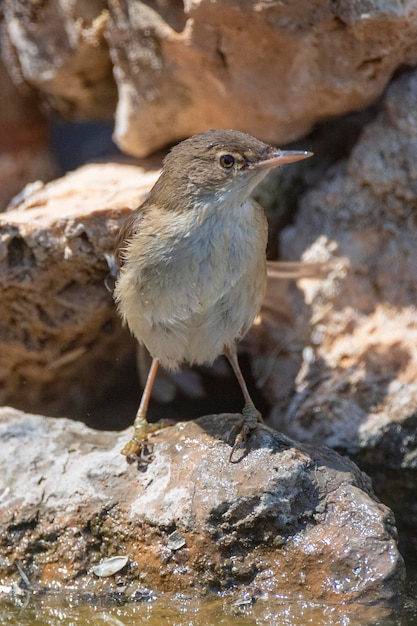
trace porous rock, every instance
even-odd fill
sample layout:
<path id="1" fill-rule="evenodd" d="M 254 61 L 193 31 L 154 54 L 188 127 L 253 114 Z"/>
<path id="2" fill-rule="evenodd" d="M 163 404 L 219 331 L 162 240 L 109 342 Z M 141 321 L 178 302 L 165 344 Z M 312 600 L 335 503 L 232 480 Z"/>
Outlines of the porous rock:
<path id="1" fill-rule="evenodd" d="M 349 111 L 361 109 L 377 98 L 399 65 L 416 60 L 415 40 L 417 34 L 416 3 L 369 2 L 365 0 L 353 3 L 322 0 L 312 3 L 307 0 L 295 3 L 197 0 L 181 3 L 161 3 L 152 5 L 134 0 L 109 0 L 110 17 L 106 34 L 114 65 L 119 94 L 116 115 L 115 139 L 123 151 L 140 156 L 161 146 L 209 128 L 239 128 L 270 142 L 279 144 L 304 136 L 315 122 Z"/>
<path id="2" fill-rule="evenodd" d="M 252 432 L 246 445 L 237 449 L 230 463 L 229 435 L 242 416 L 229 414 L 207 416 L 162 430 L 151 438 L 150 457 L 130 466 L 119 452 L 130 433 L 96 432 L 79 423 L 20 413 L 4 407 L 0 412 L 0 425 L 2 490 L 0 504 L 1 553 L 0 576 L 5 584 L 20 579 L 15 560 L 33 587 L 93 591 L 104 586 L 91 569 L 99 562 L 115 556 L 128 557 L 128 565 L 113 579 L 118 586 L 140 581 L 144 588 L 154 591 L 222 590 L 243 585 L 246 591 L 328 603 L 385 603 L 401 596 L 404 570 L 396 544 L 396 534 L 392 513 L 373 496 L 368 478 L 352 462 L 327 449 L 299 445 L 264 426 Z M 95 570 L 100 576 L 105 566 Z"/>
<path id="3" fill-rule="evenodd" d="M 377 479 L 381 493 L 403 500 L 409 515 L 408 524 L 416 524 L 415 475 L 417 464 L 416 408 L 417 400 L 417 324 L 416 301 L 417 267 L 414 256 L 417 243 L 416 201 L 417 119 L 413 103 L 417 97 L 417 72 L 409 71 L 402 74 L 389 88 L 378 116 L 364 130 L 349 158 L 330 170 L 315 188 L 304 195 L 294 224 L 281 234 L 281 248 L 287 259 L 298 258 L 312 262 L 333 260 L 335 267 L 326 278 L 297 282 L 304 295 L 303 307 L 298 309 L 298 322 L 309 339 L 299 350 L 301 365 L 297 375 L 295 392 L 284 411 L 279 390 L 280 366 L 272 367 L 265 388 L 275 408 L 271 419 L 274 425 L 300 441 L 328 445 L 350 454 Z M 401 497 L 397 489 L 402 484 Z"/>
<path id="4" fill-rule="evenodd" d="M 3 8 L 3 28 L 0 36 L 6 65 L 15 82 L 30 85 L 52 108 L 68 119 L 83 120 L 111 119 L 116 101 L 116 92 L 109 55 L 104 36 L 107 14 L 105 0 L 92 0 L 84 2 L 60 0 L 45 2 L 27 2 L 23 0 L 5 0 Z"/>
<path id="5" fill-rule="evenodd" d="M 112 297 L 104 284 L 110 268 L 105 256 L 113 251 L 115 233 L 130 210 L 139 205 L 157 175 L 157 169 L 146 171 L 138 166 L 110 163 L 84 166 L 78 170 L 35 191 L 22 192 L 18 206 L 0 216 L 0 282 L 2 294 L 0 304 L 0 403 L 44 412 L 48 414 L 79 413 L 90 403 L 104 395 L 126 358 L 134 349 L 134 343 L 120 322 Z"/>
<path id="6" fill-rule="evenodd" d="M 7 65 L 14 78 L 22 79 L 36 89 L 52 108 L 71 119 L 94 119 L 113 116 L 117 101 L 115 139 L 124 152 L 141 156 L 207 128 L 238 128 L 273 143 L 285 143 L 302 136 L 318 121 L 364 107 L 379 97 L 398 66 L 416 61 L 417 7 L 415 0 L 401 3 L 362 0 L 352 3 L 330 0 L 303 0 L 296 3 L 234 0 L 189 0 L 185 2 L 143 2 L 136 0 L 96 0 L 86 3 L 63 0 L 41 3 L 5 0 L 2 48 L 9 50 Z"/>

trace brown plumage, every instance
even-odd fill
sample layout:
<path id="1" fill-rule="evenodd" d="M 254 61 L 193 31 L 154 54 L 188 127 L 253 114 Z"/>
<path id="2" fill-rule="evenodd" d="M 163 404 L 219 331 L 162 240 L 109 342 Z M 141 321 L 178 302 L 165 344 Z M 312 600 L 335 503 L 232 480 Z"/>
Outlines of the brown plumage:
<path id="1" fill-rule="evenodd" d="M 263 210 L 249 195 L 272 167 L 308 157 L 311 153 L 281 151 L 239 131 L 215 130 L 191 137 L 174 147 L 164 161 L 162 172 L 143 205 L 131 214 L 120 231 L 116 244 L 116 256 L 121 268 L 114 292 L 120 313 L 137 339 L 146 346 L 154 360 L 150 376 L 135 422 L 135 435 L 124 451 L 128 456 L 136 454 L 147 431 L 146 412 L 151 388 L 158 364 L 175 371 L 184 361 L 193 364 L 211 363 L 222 352 L 227 356 L 241 385 L 245 403 L 241 440 L 260 418 L 251 400 L 237 362 L 236 344 L 249 329 L 260 308 L 266 286 L 266 256 L 267 223 Z"/>

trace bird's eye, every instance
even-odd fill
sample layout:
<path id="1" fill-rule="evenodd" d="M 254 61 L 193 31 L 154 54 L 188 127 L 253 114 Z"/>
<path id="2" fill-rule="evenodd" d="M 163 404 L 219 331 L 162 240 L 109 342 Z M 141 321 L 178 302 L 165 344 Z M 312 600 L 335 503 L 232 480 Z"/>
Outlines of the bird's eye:
<path id="1" fill-rule="evenodd" d="M 221 155 L 219 160 L 220 164 L 223 168 L 229 169 L 232 168 L 235 163 L 235 158 L 230 154 L 225 154 Z"/>

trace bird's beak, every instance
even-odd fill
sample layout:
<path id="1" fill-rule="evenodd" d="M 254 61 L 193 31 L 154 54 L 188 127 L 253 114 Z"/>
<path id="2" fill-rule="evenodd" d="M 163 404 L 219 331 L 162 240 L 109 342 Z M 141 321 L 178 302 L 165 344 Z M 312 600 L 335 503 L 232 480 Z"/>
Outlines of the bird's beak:
<path id="1" fill-rule="evenodd" d="M 278 150 L 274 153 L 268 158 L 259 161 L 250 165 L 250 169 L 254 170 L 271 169 L 287 163 L 290 163 L 305 159 L 313 156 L 313 153 L 309 151 L 304 151 Z"/>

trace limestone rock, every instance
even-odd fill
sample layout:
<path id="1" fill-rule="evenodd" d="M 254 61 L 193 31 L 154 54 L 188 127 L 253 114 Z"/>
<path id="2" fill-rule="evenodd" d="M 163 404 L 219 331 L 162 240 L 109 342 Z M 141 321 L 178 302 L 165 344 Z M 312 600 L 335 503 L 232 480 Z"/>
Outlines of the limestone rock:
<path id="1" fill-rule="evenodd" d="M 116 116 L 115 139 L 123 151 L 140 156 L 164 145 L 208 128 L 239 128 L 270 142 L 280 144 L 304 136 L 317 121 L 364 107 L 379 96 L 396 68 L 403 63 L 416 61 L 417 3 L 369 2 L 365 0 L 353 3 L 329 1 L 286 3 L 199 0 L 182 3 L 160 3 L 152 5 L 134 0 L 109 0 L 110 19 L 106 33 L 114 65 L 119 94 Z"/>
<path id="2" fill-rule="evenodd" d="M 2 297 L 0 303 L 0 368 L 1 372 L 0 403 L 55 414 L 80 412 L 90 402 L 103 396 L 126 358 L 136 347 L 127 330 L 122 328 L 111 294 L 107 290 L 104 282 L 110 270 L 105 255 L 112 252 L 115 233 L 130 209 L 139 205 L 157 175 L 157 170 L 144 171 L 140 166 L 109 164 L 86 166 L 32 193 L 22 194 L 20 205 L 0 217 L 0 281 Z"/>
<path id="3" fill-rule="evenodd" d="M 153 460 L 149 464 L 129 465 L 119 451 L 130 433 L 95 432 L 80 423 L 24 414 L 6 407 L 0 411 L 0 425 L 2 490 L 0 504 L 1 553 L 0 574 L 5 585 L 18 579 L 15 559 L 35 588 L 75 589 L 92 592 L 103 587 L 91 569 L 101 561 L 116 556 L 128 558 L 127 566 L 114 576 L 117 585 L 138 583 L 152 592 L 239 588 L 242 584 L 246 592 L 330 603 L 384 603 L 401 597 L 404 569 L 396 544 L 396 534 L 392 513 L 372 495 L 369 479 L 350 461 L 329 450 L 297 444 L 264 426 L 254 431 L 233 462 L 229 462 L 230 447 L 226 440 L 241 416 L 226 414 L 202 417 L 194 422 L 181 423 L 156 433 L 151 440 Z M 94 570 L 102 575 L 107 566 Z"/>
<path id="4" fill-rule="evenodd" d="M 316 261 L 335 257 L 340 263 L 325 281 L 299 281 L 305 297 L 311 340 L 298 381 L 300 392 L 287 416 L 287 425 L 293 434 L 310 441 L 316 440 L 354 453 L 369 440 L 375 442 L 375 420 L 379 414 L 381 427 L 394 420 L 397 425 L 412 414 L 417 388 L 415 384 L 417 368 L 417 316 L 415 310 L 417 275 L 414 252 L 417 243 L 415 186 L 416 182 L 417 118 L 410 104 L 417 95 L 417 72 L 409 72 L 397 80 L 388 90 L 382 111 L 374 122 L 368 125 L 347 161 L 329 173 L 318 187 L 307 193 L 302 200 L 295 225 L 285 230 L 280 240 L 285 255 Z M 321 409 L 304 430 L 300 423 L 302 407 L 313 406 L 315 394 Z M 332 420 L 322 419 L 325 406 L 334 408 Z"/>
<path id="5" fill-rule="evenodd" d="M 400 3 L 362 0 L 352 3 L 331 0 L 301 1 L 296 3 L 232 0 L 189 0 L 185 2 L 142 2 L 138 0 L 92 0 L 87 3 L 63 0 L 44 3 L 28 3 L 21 0 L 5 0 L 2 49 L 8 50 L 7 64 L 15 80 L 24 80 L 39 92 L 52 108 L 70 119 L 94 119 L 112 117 L 117 101 L 115 139 L 123 151 L 140 157 L 194 133 L 211 128 L 239 128 L 272 143 L 286 143 L 302 136 L 318 121 L 365 107 L 379 97 L 395 70 L 402 65 L 416 62 L 417 0 Z"/>
<path id="6" fill-rule="evenodd" d="M 305 343 L 294 347 L 301 361 L 292 398 L 283 407 L 280 386 L 283 364 L 276 360 L 270 370 L 265 388 L 273 405 L 272 422 L 277 428 L 303 442 L 328 445 L 352 455 L 375 478 L 380 493 L 391 494 L 398 506 L 400 498 L 406 506 L 410 524 L 416 524 L 415 489 L 415 473 L 417 466 L 416 406 L 417 400 L 417 324 L 416 301 L 417 267 L 414 254 L 417 244 L 416 209 L 417 116 L 413 103 L 417 97 L 417 72 L 411 71 L 402 74 L 388 89 L 381 111 L 373 122 L 366 127 L 349 158 L 331 169 L 318 185 L 304 196 L 294 224 L 281 234 L 281 248 L 287 259 L 301 259 L 311 262 L 332 260 L 336 265 L 326 278 L 297 281 L 305 299 L 297 311 L 300 330 L 296 337 L 310 337 Z"/>
<path id="7" fill-rule="evenodd" d="M 91 0 L 83 2 L 60 0 L 45 3 L 33 2 L 28 3 L 24 0 L 4 0 L 4 26 L 1 37 L 7 67 L 16 82 L 25 82 L 36 90 L 52 108 L 68 119 L 81 120 L 111 119 L 116 101 L 116 91 L 112 73 L 112 68 L 104 35 L 107 16 L 105 0 Z"/>

